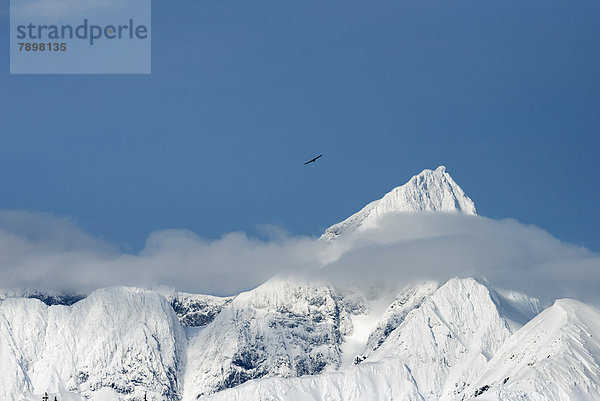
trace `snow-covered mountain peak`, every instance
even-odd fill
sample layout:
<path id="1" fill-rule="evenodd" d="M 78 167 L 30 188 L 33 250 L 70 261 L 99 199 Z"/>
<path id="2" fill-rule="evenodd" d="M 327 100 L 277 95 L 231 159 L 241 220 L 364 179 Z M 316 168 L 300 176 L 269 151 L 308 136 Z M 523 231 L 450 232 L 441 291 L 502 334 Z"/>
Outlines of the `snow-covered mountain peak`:
<path id="1" fill-rule="evenodd" d="M 473 399 L 513 400 L 517 399 L 562 400 L 600 400 L 600 310 L 581 302 L 569 299 L 556 300 L 553 306 L 545 310 L 520 329 L 515 335 L 508 339 L 482 372 L 478 380 L 471 386 Z"/>
<path id="2" fill-rule="evenodd" d="M 344 334 L 351 330 L 350 314 L 362 308 L 361 302 L 343 298 L 331 287 L 323 284 L 311 283 L 299 279 L 287 280 L 277 277 L 252 290 L 240 294 L 217 315 L 214 321 L 191 338 L 188 350 L 188 361 L 183 400 L 194 400 L 201 396 L 213 393 L 251 380 L 269 376 L 292 377 L 317 374 L 338 369 L 341 362 L 341 346 Z"/>
<path id="3" fill-rule="evenodd" d="M 394 213 L 427 212 L 441 212 L 460 213 L 471 215 L 477 214 L 473 201 L 469 198 L 448 173 L 445 166 L 440 166 L 434 170 L 427 169 L 414 176 L 405 184 L 395 188 L 380 199 L 370 203 L 361 210 L 343 221 L 328 228 L 322 236 L 323 239 L 332 240 L 344 234 L 358 230 L 376 227 L 383 217 Z"/>

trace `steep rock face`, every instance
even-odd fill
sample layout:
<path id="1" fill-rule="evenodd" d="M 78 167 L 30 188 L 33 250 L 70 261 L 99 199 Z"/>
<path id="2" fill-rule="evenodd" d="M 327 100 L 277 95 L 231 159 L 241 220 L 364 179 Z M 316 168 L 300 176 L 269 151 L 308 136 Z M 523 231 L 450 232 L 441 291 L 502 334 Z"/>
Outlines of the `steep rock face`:
<path id="1" fill-rule="evenodd" d="M 291 377 L 316 374 L 336 369 L 340 366 L 342 336 L 352 330 L 349 315 L 355 311 L 349 309 L 361 307 L 360 302 L 346 302 L 329 286 L 273 279 L 254 290 L 241 294 L 220 312 L 214 321 L 190 340 L 188 355 L 188 371 L 185 378 L 184 400 L 192 400 L 197 397 L 238 385 L 249 380 L 268 376 Z"/>
<path id="2" fill-rule="evenodd" d="M 504 344 L 473 385 L 467 399 L 512 400 L 600 400 L 600 310 L 580 302 L 562 298 L 524 326 Z"/>
<path id="3" fill-rule="evenodd" d="M 425 170 L 413 177 L 405 184 L 394 189 L 378 200 L 371 202 L 361 210 L 343 221 L 332 226 L 325 231 L 321 238 L 328 240 L 332 240 L 340 236 L 354 231 L 376 226 L 382 217 L 395 213 L 410 212 L 445 212 L 462 213 L 470 215 L 476 215 L 476 208 L 472 201 L 451 177 L 443 165 L 434 170 Z"/>
<path id="4" fill-rule="evenodd" d="M 188 327 L 200 327 L 209 324 L 221 311 L 227 305 L 235 298 L 233 297 L 219 297 L 207 295 L 183 293 L 184 292 L 178 292 L 168 298 L 182 325 Z"/>
<path id="5" fill-rule="evenodd" d="M 141 400 L 147 391 L 150 399 L 177 400 L 180 396 L 180 378 L 184 369 L 186 338 L 176 316 L 165 298 L 153 292 L 127 288 L 110 288 L 96 291 L 85 299 L 70 306 L 47 306 L 37 300 L 18 298 L 7 298 L 0 305 L 0 370 L 3 374 L 0 380 L 0 398 L 15 400 L 23 393 L 63 392 L 69 390 L 88 397 L 101 387 L 110 387 L 120 394 L 122 400 Z"/>

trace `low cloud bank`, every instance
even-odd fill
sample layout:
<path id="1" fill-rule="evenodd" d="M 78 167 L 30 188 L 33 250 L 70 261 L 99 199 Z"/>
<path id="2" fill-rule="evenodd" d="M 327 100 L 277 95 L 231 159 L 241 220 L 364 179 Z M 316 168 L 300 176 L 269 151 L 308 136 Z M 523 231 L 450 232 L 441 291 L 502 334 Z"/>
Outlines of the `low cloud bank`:
<path id="1" fill-rule="evenodd" d="M 329 280 L 341 280 L 349 283 L 380 280 L 384 282 L 429 279 L 440 281 L 453 277 L 476 277 L 488 279 L 495 287 L 519 291 L 539 298 L 547 303 L 561 297 L 570 297 L 600 305 L 600 256 L 584 248 L 562 242 L 537 227 L 524 225 L 512 219 L 498 221 L 481 217 L 441 214 L 414 214 L 410 215 L 400 215 L 387 219 L 386 223 L 377 229 L 357 233 L 340 245 L 340 256 L 320 272 Z"/>
<path id="2" fill-rule="evenodd" d="M 286 235 L 275 229 L 270 240 L 251 238 L 242 233 L 230 233 L 217 240 L 207 240 L 187 230 L 164 230 L 151 233 L 140 253 L 126 254 L 84 232 L 68 219 L 43 214 L 19 211 L 0 211 L 0 287 L 50 289 L 84 292 L 111 285 L 152 286 L 169 286 L 181 291 L 222 295 L 229 295 L 253 288 L 277 274 L 300 274 L 341 284 L 371 284 L 431 279 L 442 281 L 451 277 L 477 276 L 486 278 L 497 287 L 520 291 L 547 301 L 562 297 L 570 297 L 600 305 L 600 256 L 586 249 L 562 242 L 541 229 L 521 224 L 514 220 L 493 220 L 479 217 L 445 214 L 409 214 L 390 217 L 379 228 L 354 233 L 331 243 L 308 237 Z"/>

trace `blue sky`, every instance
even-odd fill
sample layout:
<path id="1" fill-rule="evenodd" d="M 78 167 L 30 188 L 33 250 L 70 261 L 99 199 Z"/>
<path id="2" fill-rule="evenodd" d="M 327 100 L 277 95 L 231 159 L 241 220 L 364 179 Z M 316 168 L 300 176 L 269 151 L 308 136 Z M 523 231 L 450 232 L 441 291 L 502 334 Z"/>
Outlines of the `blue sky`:
<path id="1" fill-rule="evenodd" d="M 465 1 L 443 2 L 419 1 L 295 1 L 153 1 L 151 76 L 9 76 L 7 1 L 0 14 L 1 70 L 0 77 L 0 208 L 44 211 L 71 217 L 88 232 L 133 251 L 140 249 L 151 230 L 184 227 L 210 239 L 238 229 L 256 235 L 260 224 L 277 224 L 296 234 L 316 235 L 422 170 L 443 164 L 477 205 L 480 214 L 494 218 L 510 217 L 544 228 L 560 239 L 600 250 L 600 161 L 600 3 L 593 1 Z M 305 167 L 302 162 L 321 152 L 325 155 L 318 163 Z"/>

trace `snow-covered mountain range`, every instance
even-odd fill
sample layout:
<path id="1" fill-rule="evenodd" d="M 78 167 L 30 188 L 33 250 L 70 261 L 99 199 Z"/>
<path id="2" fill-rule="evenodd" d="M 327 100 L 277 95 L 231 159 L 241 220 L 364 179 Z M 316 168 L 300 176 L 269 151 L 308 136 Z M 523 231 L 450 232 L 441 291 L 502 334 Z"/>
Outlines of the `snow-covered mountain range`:
<path id="1" fill-rule="evenodd" d="M 314 278 L 281 276 L 231 298 L 186 293 L 118 287 L 97 290 L 82 299 L 38 291 L 0 291 L 0 400 L 39 400 L 45 391 L 61 400 L 215 400 L 292 400 L 600 400 L 600 309 L 575 300 L 561 298 L 545 310 L 538 300 L 524 294 L 496 288 L 484 279 L 466 278 L 375 286 L 371 283 L 335 284 Z M 443 167 L 425 171 L 341 223 L 329 228 L 323 236 L 327 241 L 378 225 L 388 215 L 405 212 L 454 212 L 476 215 L 476 208 Z"/>

